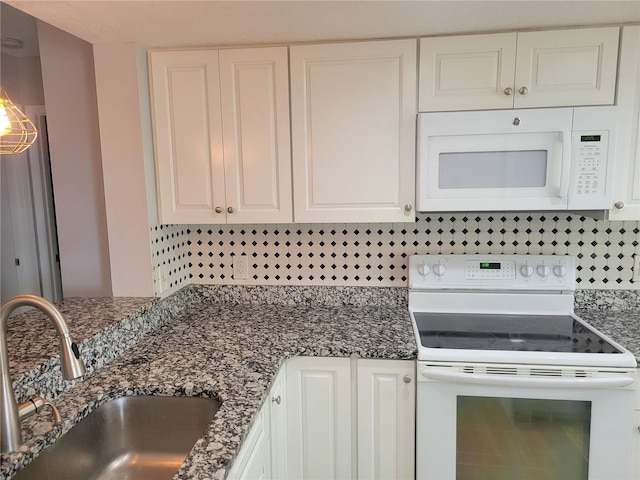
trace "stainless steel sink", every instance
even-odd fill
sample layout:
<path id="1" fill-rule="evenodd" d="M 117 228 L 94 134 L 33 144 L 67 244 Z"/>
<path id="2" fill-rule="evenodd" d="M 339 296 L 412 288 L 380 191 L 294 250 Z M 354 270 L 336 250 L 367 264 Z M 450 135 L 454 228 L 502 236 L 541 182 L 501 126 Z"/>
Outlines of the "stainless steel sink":
<path id="1" fill-rule="evenodd" d="M 141 396 L 119 398 L 104 404 L 91 413 L 17 474 L 14 479 L 45 480 L 122 480 L 171 479 L 175 474 L 197 440 L 201 436 L 221 405 L 217 400 L 203 398 Z"/>

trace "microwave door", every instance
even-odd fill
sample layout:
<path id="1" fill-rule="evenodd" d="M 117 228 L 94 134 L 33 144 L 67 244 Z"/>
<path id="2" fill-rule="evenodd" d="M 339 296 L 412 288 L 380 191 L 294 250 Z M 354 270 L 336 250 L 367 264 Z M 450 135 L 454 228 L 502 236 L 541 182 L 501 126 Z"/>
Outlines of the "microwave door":
<path id="1" fill-rule="evenodd" d="M 426 147 L 420 152 L 419 191 L 418 210 L 437 211 L 470 210 L 474 211 L 535 210 L 566 210 L 571 146 L 570 135 L 562 132 L 534 132 L 536 133 L 438 136 L 428 137 Z"/>

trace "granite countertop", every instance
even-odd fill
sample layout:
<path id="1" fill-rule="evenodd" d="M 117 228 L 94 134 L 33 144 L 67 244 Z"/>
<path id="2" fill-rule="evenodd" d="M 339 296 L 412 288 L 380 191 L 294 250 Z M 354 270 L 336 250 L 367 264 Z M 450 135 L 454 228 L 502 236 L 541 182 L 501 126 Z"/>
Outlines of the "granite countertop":
<path id="1" fill-rule="evenodd" d="M 10 347 L 10 355 L 14 356 L 11 369 L 19 402 L 44 390 L 54 399 L 64 420 L 62 425 L 54 426 L 48 412 L 33 417 L 22 423 L 25 444 L 22 451 L 4 456 L 0 465 L 0 478 L 7 478 L 99 405 L 119 396 L 144 394 L 215 397 L 223 403 L 203 437 L 198 441 L 176 477 L 180 479 L 221 479 L 244 439 L 254 415 L 261 405 L 269 387 L 283 362 L 293 355 L 401 359 L 416 359 L 416 346 L 406 306 L 401 298 L 376 306 L 352 305 L 326 306 L 302 296 L 295 301 L 306 305 L 259 304 L 238 304 L 246 299 L 221 294 L 217 300 L 190 287 L 165 300 L 139 299 L 85 299 L 66 302 L 61 308 L 69 322 L 72 336 L 80 342 L 81 353 L 88 365 L 88 375 L 81 381 L 50 381 L 50 377 L 60 378 L 55 359 L 41 362 L 58 349 L 53 332 L 39 331 L 29 339 L 38 348 Z M 640 362 L 640 311 L 577 310 L 578 315 L 630 350 Z M 9 326 L 9 343 L 27 343 L 21 330 L 40 327 L 21 322 Z"/>
<path id="2" fill-rule="evenodd" d="M 640 366 L 640 310 L 634 310 L 624 311 L 582 309 L 578 308 L 575 312 L 578 316 L 597 329 L 627 349 L 634 355 L 639 366 Z"/>
<path id="3" fill-rule="evenodd" d="M 222 405 L 205 434 L 196 444 L 176 478 L 183 479 L 199 479 L 222 478 L 248 430 L 255 412 L 260 408 L 268 389 L 284 360 L 294 355 L 399 359 L 416 359 L 416 346 L 406 306 L 317 306 L 247 305 L 209 303 L 205 300 L 188 306 L 171 321 L 148 334 L 113 362 L 83 381 L 76 381 L 72 389 L 54 399 L 64 420 L 63 425 L 53 427 L 48 413 L 32 417 L 23 423 L 24 451 L 4 456 L 0 469 L 0 476 L 7 477 L 99 405 L 119 396 L 144 394 L 165 395 L 208 396 L 221 400 Z"/>

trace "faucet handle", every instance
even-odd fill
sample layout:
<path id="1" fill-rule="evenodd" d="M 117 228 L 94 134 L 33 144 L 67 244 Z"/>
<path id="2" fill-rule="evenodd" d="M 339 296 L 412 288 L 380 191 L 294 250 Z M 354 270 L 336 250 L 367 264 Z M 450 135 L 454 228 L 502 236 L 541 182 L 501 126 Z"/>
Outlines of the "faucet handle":
<path id="1" fill-rule="evenodd" d="M 62 353 L 60 361 L 63 378 L 68 380 L 78 378 L 86 374 L 86 369 L 83 361 L 80 356 L 80 352 L 77 344 L 72 340 L 67 333 L 65 336 L 61 338 L 61 347 Z"/>
<path id="2" fill-rule="evenodd" d="M 56 406 L 50 401 L 39 396 L 36 396 L 18 406 L 18 413 L 20 421 L 30 417 L 37 413 L 39 413 L 43 407 L 47 406 L 51 409 L 54 415 L 56 426 L 62 422 L 61 416 Z"/>

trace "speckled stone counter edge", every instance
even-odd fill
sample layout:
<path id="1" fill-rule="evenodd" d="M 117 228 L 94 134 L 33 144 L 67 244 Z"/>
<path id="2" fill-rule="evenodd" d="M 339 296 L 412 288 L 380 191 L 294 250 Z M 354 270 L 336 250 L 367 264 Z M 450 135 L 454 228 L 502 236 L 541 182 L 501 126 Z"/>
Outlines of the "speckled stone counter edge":
<path id="1" fill-rule="evenodd" d="M 362 287 L 338 286 L 334 287 L 320 286 L 277 286 L 233 285 L 192 285 L 191 287 L 202 300 L 215 303 L 244 304 L 284 305 L 325 306 L 406 306 L 408 298 L 408 289 L 403 287 Z"/>
<path id="2" fill-rule="evenodd" d="M 629 311 L 640 311 L 640 290 L 577 290 L 575 293 L 575 309 L 594 310 Z"/>
<path id="3" fill-rule="evenodd" d="M 246 304 L 269 304 L 292 305 L 340 305 L 369 306 L 375 305 L 398 306 L 406 306 L 408 302 L 408 289 L 404 287 L 339 287 L 317 286 L 272 286 L 218 285 L 192 285 L 195 294 L 204 300 L 217 303 Z M 635 310 L 640 310 L 640 290 L 575 290 L 576 308 L 591 310 L 612 310 L 616 311 Z"/>
<path id="4" fill-rule="evenodd" d="M 54 400 L 62 393 L 68 390 L 120 356 L 147 334 L 168 323 L 189 304 L 199 302 L 201 298 L 190 288 L 184 288 L 175 294 L 160 301 L 151 300 L 147 306 L 134 314 L 129 315 L 107 327 L 104 331 L 92 337 L 79 342 L 79 349 L 86 366 L 87 372 L 83 379 L 71 381 L 63 380 L 60 371 L 60 358 L 57 354 L 48 361 L 13 379 L 13 384 L 16 400 L 22 402 L 36 395 L 44 396 L 50 400 Z"/>

